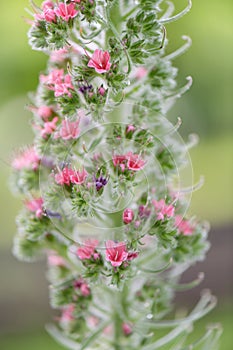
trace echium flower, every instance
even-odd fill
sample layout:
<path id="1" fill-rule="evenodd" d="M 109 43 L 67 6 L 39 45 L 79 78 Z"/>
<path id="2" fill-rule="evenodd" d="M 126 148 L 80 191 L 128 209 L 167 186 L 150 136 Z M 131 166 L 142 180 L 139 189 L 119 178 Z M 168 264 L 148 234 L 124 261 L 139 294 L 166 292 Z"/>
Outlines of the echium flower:
<path id="1" fill-rule="evenodd" d="M 94 177 L 95 185 L 97 192 L 99 192 L 103 187 L 107 185 L 108 181 L 108 179 L 101 175 L 100 176 L 96 178 L 97 177 Z"/>
<path id="2" fill-rule="evenodd" d="M 63 169 L 56 174 L 55 175 L 55 182 L 60 185 L 64 185 L 79 184 L 79 185 L 84 183 L 88 174 L 86 170 L 84 168 L 81 170 L 73 170 L 72 168 L 68 167 L 64 167 Z"/>
<path id="3" fill-rule="evenodd" d="M 64 258 L 60 256 L 54 251 L 48 251 L 47 256 L 48 265 L 51 266 L 56 266 L 65 267 L 67 264 Z"/>
<path id="4" fill-rule="evenodd" d="M 50 56 L 50 61 L 54 63 L 63 63 L 64 60 L 68 57 L 69 53 L 69 52 L 68 48 L 64 47 L 64 48 L 57 50 L 53 51 Z"/>
<path id="5" fill-rule="evenodd" d="M 56 15 L 54 9 L 55 4 L 51 1 L 47 0 L 49 1 L 44 1 L 42 4 L 42 12 L 40 13 L 36 13 L 35 15 L 35 19 L 38 21 L 42 21 L 44 20 L 48 22 L 56 22 Z"/>
<path id="6" fill-rule="evenodd" d="M 122 325 L 122 330 L 124 334 L 124 335 L 128 336 L 132 334 L 133 330 L 131 325 L 128 323 L 124 322 Z"/>
<path id="7" fill-rule="evenodd" d="M 45 0 L 40 8 L 32 2 L 33 18 L 29 32 L 29 41 L 33 49 L 42 51 L 49 56 L 47 67 L 40 76 L 39 85 L 28 108 L 33 113 L 32 124 L 36 135 L 34 145 L 21 152 L 12 162 L 14 187 L 23 197 L 24 207 L 17 219 L 18 232 L 15 242 L 14 252 L 20 259 L 31 260 L 45 253 L 47 257 L 51 305 L 60 312 L 56 320 L 58 327 L 49 327 L 49 333 L 71 349 L 84 349 L 88 348 L 153 350 L 162 348 L 195 348 L 196 343 L 206 349 L 212 346 L 211 331 L 193 345 L 184 343 L 194 320 L 203 315 L 214 306 L 214 299 L 206 294 L 190 316 L 173 321 L 161 320 L 170 311 L 175 290 L 179 289 L 179 283 L 181 272 L 196 261 L 202 259 L 208 247 L 206 240 L 208 228 L 204 223 L 181 216 L 187 211 L 186 190 L 182 198 L 174 194 L 178 171 L 186 163 L 187 147 L 176 134 L 179 123 L 174 127 L 165 118 L 166 111 L 180 95 L 190 87 L 191 78 L 186 86 L 176 87 L 177 69 L 172 66 L 172 59 L 188 48 L 189 42 L 174 52 L 167 54 L 166 49 L 167 42 L 165 26 L 189 11 L 192 1 L 181 14 L 172 15 L 173 7 L 160 6 L 163 0 L 107 0 L 103 1 L 87 0 Z M 174 329 L 161 336 L 156 329 L 164 325 L 174 325 Z M 190 283 L 195 286 L 199 280 Z"/>
<path id="8" fill-rule="evenodd" d="M 134 171 L 139 171 L 139 170 L 143 169 L 146 163 L 143 159 L 142 160 L 138 154 L 133 154 L 132 152 L 128 152 L 126 155 L 127 159 L 127 168 Z"/>
<path id="9" fill-rule="evenodd" d="M 50 135 L 53 134 L 57 127 L 57 123 L 59 119 L 58 117 L 54 117 L 52 121 L 48 121 L 44 123 L 43 127 L 41 129 L 41 134 L 42 138 L 46 138 Z"/>
<path id="10" fill-rule="evenodd" d="M 36 170 L 39 168 L 40 160 L 40 158 L 36 151 L 34 147 L 32 147 L 25 150 L 14 159 L 12 163 L 12 167 L 17 170 L 25 169 L 29 169 Z"/>
<path id="11" fill-rule="evenodd" d="M 108 240 L 106 243 L 106 260 L 110 262 L 114 267 L 119 267 L 123 262 L 127 260 L 128 256 L 128 253 L 127 248 L 125 242 L 115 242 L 111 240 Z"/>
<path id="12" fill-rule="evenodd" d="M 175 209 L 173 205 L 171 204 L 168 205 L 166 204 L 164 199 L 162 199 L 158 201 L 156 200 L 152 200 L 152 203 L 155 209 L 157 217 L 157 220 L 164 220 L 165 217 L 173 217 Z"/>
<path id="13" fill-rule="evenodd" d="M 84 94 L 89 92 L 93 91 L 93 85 L 86 83 L 87 84 L 83 83 L 78 84 L 80 85 L 79 89 L 78 90 L 82 93 Z"/>
<path id="14" fill-rule="evenodd" d="M 34 109 L 35 110 L 35 114 L 39 116 L 41 118 L 46 121 L 48 121 L 48 120 L 53 114 L 53 108 L 45 105 L 41 105 L 40 107 Z M 33 111 L 33 107 L 32 110 Z"/>
<path id="15" fill-rule="evenodd" d="M 192 235 L 194 231 L 194 226 L 187 220 L 182 218 L 182 216 L 178 215 L 176 215 L 175 220 L 175 224 L 178 229 L 179 232 L 186 236 Z"/>
<path id="16" fill-rule="evenodd" d="M 134 213 L 132 209 L 128 208 L 124 210 L 123 215 L 123 222 L 126 224 L 128 224 L 132 222 L 134 218 Z"/>
<path id="17" fill-rule="evenodd" d="M 67 306 L 62 310 L 62 314 L 60 318 L 60 322 L 63 324 L 74 320 L 75 319 L 74 316 L 75 305 L 73 304 L 71 304 Z"/>
<path id="18" fill-rule="evenodd" d="M 138 209 L 140 219 L 141 218 L 147 218 L 149 217 L 151 213 L 151 209 L 150 209 L 147 207 L 143 205 L 140 205 Z"/>
<path id="19" fill-rule="evenodd" d="M 75 290 L 80 291 L 81 295 L 85 297 L 89 296 L 91 293 L 90 288 L 86 282 L 82 279 L 79 279 L 74 282 L 74 286 Z"/>
<path id="20" fill-rule="evenodd" d="M 71 91 L 74 90 L 74 86 L 73 86 L 71 77 L 69 74 L 65 74 L 63 69 L 54 69 L 47 75 L 40 75 L 40 81 L 49 89 L 54 91 L 54 96 L 57 97 L 65 95 L 68 95 L 70 98 L 72 95 Z"/>
<path id="21" fill-rule="evenodd" d="M 43 200 L 40 196 L 40 198 L 37 198 L 30 200 L 25 201 L 25 205 L 28 210 L 33 213 L 35 213 L 35 214 L 37 218 L 41 218 L 43 214 Z"/>
<path id="22" fill-rule="evenodd" d="M 111 66 L 110 57 L 110 55 L 108 51 L 103 51 L 99 49 L 96 49 L 93 54 L 88 63 L 88 67 L 93 68 L 94 68 L 96 72 L 101 74 L 106 72 L 110 70 Z"/>
<path id="23" fill-rule="evenodd" d="M 134 154 L 131 152 L 129 152 L 124 155 L 114 155 L 112 159 L 113 161 L 113 165 L 116 167 L 120 167 L 120 168 L 123 173 L 126 169 L 134 171 L 138 171 L 143 169 L 146 163 L 138 154 Z"/>
<path id="24" fill-rule="evenodd" d="M 80 131 L 79 126 L 79 120 L 73 121 L 73 122 L 67 119 L 66 119 L 62 121 L 62 125 L 59 131 L 54 134 L 54 138 L 57 139 L 57 138 L 61 138 L 64 140 L 76 139 L 79 135 Z"/>
<path id="25" fill-rule="evenodd" d="M 75 9 L 75 4 L 73 3 L 68 4 L 66 3 L 61 2 L 58 4 L 58 8 L 57 6 L 54 11 L 57 16 L 57 17 L 61 17 L 64 21 L 68 22 L 69 20 L 74 18 L 77 16 L 78 12 L 79 11 Z"/>
<path id="26" fill-rule="evenodd" d="M 100 256 L 99 255 L 96 250 L 97 245 L 98 247 L 99 241 L 95 239 L 87 239 L 89 240 L 85 240 L 85 241 L 77 250 L 77 256 L 82 260 L 87 260 L 92 258 L 96 259 Z"/>

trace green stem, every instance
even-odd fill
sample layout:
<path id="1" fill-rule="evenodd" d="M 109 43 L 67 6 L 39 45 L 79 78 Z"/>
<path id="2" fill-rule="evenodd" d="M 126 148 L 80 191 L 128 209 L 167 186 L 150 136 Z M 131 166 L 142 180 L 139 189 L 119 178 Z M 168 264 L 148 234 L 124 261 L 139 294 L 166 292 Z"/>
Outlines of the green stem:
<path id="1" fill-rule="evenodd" d="M 121 332 L 121 320 L 119 316 L 118 309 L 117 311 L 118 301 L 118 295 L 116 295 L 115 313 L 114 314 L 114 349 L 117 350 L 121 350 L 120 340 Z M 116 294 L 118 294 L 117 292 Z"/>
<path id="2" fill-rule="evenodd" d="M 131 61 L 127 51 L 121 41 L 121 39 L 119 35 L 119 33 L 121 29 L 121 20 L 120 9 L 118 14 L 115 14 L 115 10 L 114 12 L 111 8 L 115 6 L 113 4 L 112 7 L 106 9 L 106 15 L 108 22 L 110 34 L 110 38 L 111 36 L 115 36 L 116 38 L 122 46 L 126 56 L 128 67 L 127 73 L 128 75 L 131 71 Z M 108 42 L 108 32 L 107 30 L 106 37 L 106 46 Z"/>
<path id="3" fill-rule="evenodd" d="M 109 29 L 106 32 L 105 40 L 106 48 L 107 50 L 108 42 L 109 38 L 113 36 L 117 36 L 118 39 L 119 34 L 118 34 L 121 30 L 121 20 L 122 22 L 121 15 L 119 1 L 117 0 L 115 0 L 111 5 L 107 7 L 106 12 L 106 14 L 108 22 Z"/>

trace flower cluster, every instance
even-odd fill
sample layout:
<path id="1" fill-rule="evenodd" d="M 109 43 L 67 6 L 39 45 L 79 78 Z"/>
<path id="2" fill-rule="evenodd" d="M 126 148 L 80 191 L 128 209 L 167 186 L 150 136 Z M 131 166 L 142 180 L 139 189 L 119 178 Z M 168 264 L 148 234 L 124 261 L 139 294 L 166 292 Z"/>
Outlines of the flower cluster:
<path id="1" fill-rule="evenodd" d="M 34 48 L 39 49 L 43 49 L 49 47 L 54 47 L 58 49 L 63 48 L 69 33 L 69 29 L 74 25 L 74 20 L 82 14 L 86 14 L 89 21 L 91 21 L 91 13 L 93 16 L 93 12 L 95 8 L 95 1 L 72 1 L 58 2 L 47 0 L 42 3 L 41 8 L 33 5 L 34 15 L 34 21 L 29 21 L 32 25 L 30 32 L 30 42 Z"/>
<path id="2" fill-rule="evenodd" d="M 138 171 L 144 168 L 145 164 L 145 162 L 138 154 L 134 154 L 131 152 L 126 153 L 128 154 L 122 155 L 114 155 L 112 160 L 115 167 L 120 168 L 123 173 L 126 170 Z"/>
<path id="3" fill-rule="evenodd" d="M 64 167 L 61 172 L 58 172 L 55 176 L 55 182 L 60 185 L 66 185 L 70 186 L 72 184 L 83 184 L 88 174 L 85 169 L 81 170 L 82 171 L 73 170 L 73 169 L 68 167 Z"/>
<path id="4" fill-rule="evenodd" d="M 64 74 L 64 70 L 62 69 L 53 69 L 47 76 L 43 75 L 40 76 L 40 81 L 49 89 L 53 91 L 54 91 L 54 96 L 57 97 L 65 95 L 68 95 L 70 98 L 72 95 L 71 90 L 75 89 L 74 88 L 72 84 L 71 77 L 71 76 L 67 74 Z"/>
<path id="5" fill-rule="evenodd" d="M 35 171 L 38 170 L 40 162 L 40 158 L 36 151 L 34 147 L 30 147 L 32 148 L 27 149 L 20 154 L 20 155 L 15 158 L 14 159 L 12 163 L 12 167 L 16 170 L 26 169 L 30 169 Z"/>
<path id="6" fill-rule="evenodd" d="M 12 162 L 12 185 L 23 197 L 24 206 L 17 219 L 18 232 L 14 244 L 14 254 L 20 259 L 30 261 L 42 255 L 47 255 L 51 306 L 60 312 L 56 319 L 57 327 L 49 327 L 49 332 L 67 347 L 85 349 L 136 349 L 149 350 L 163 347 L 175 349 L 187 347 L 179 336 L 186 337 L 193 322 L 214 306 L 212 296 L 206 296 L 186 320 L 162 321 L 163 317 L 171 310 L 175 290 L 198 285 L 200 278 L 189 284 L 180 285 L 179 280 L 182 272 L 196 261 L 203 259 L 208 246 L 207 238 L 208 226 L 197 219 L 186 215 L 189 199 L 187 195 L 192 189 L 175 188 L 180 175 L 179 169 L 188 163 L 187 146 L 176 133 L 181 121 L 173 126 L 165 117 L 167 110 L 191 85 L 191 79 L 181 88 L 176 88 L 177 69 L 172 66 L 172 59 L 188 48 L 189 42 L 173 53 L 166 54 L 166 31 L 164 25 L 177 19 L 190 10 L 190 4 L 179 14 L 172 16 L 173 7 L 168 3 L 168 9 L 163 12 L 162 0 L 115 1 L 75 0 L 55 1 L 47 0 L 39 7 L 32 3 L 34 13 L 29 32 L 29 41 L 33 49 L 40 50 L 49 56 L 48 65 L 39 78 L 38 89 L 32 97 L 28 109 L 33 113 L 32 126 L 35 136 L 33 145 L 20 153 Z M 166 336 L 162 335 L 162 341 L 157 330 L 167 325 L 175 328 Z"/>

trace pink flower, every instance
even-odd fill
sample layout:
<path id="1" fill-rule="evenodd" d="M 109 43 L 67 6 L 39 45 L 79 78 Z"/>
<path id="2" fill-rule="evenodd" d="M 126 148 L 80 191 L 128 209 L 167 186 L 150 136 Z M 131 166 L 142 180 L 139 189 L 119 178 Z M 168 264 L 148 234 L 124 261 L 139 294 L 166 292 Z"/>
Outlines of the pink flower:
<path id="1" fill-rule="evenodd" d="M 192 235 L 194 230 L 194 227 L 190 224 L 191 223 L 187 220 L 182 219 L 182 216 L 178 215 L 175 218 L 175 226 L 178 228 L 179 232 L 186 236 Z"/>
<path id="2" fill-rule="evenodd" d="M 47 22 L 56 22 L 56 15 L 54 10 L 50 8 L 46 8 L 48 9 L 44 10 L 44 17 Z"/>
<path id="3" fill-rule="evenodd" d="M 130 261 L 136 259 L 138 256 L 138 252 L 128 252 L 127 262 L 128 261 Z"/>
<path id="4" fill-rule="evenodd" d="M 35 213 L 35 214 L 37 218 L 41 218 L 43 214 L 43 200 L 41 197 L 39 198 L 27 201 L 25 201 L 25 205 L 27 209 L 31 212 Z"/>
<path id="5" fill-rule="evenodd" d="M 168 205 L 166 204 L 164 199 L 162 199 L 158 201 L 154 200 L 152 200 L 152 204 L 153 204 L 155 209 L 157 213 L 157 220 L 164 220 L 165 215 L 166 216 L 169 217 L 173 217 L 175 209 L 173 205 L 171 204 Z"/>
<path id="6" fill-rule="evenodd" d="M 53 1 L 49 0 L 47 0 L 43 2 L 42 5 L 42 9 L 45 10 L 49 8 L 52 8 L 50 9 L 54 8 L 54 4 Z"/>
<path id="7" fill-rule="evenodd" d="M 76 184 L 80 184 L 84 183 L 85 180 L 88 174 L 86 170 L 85 171 L 84 167 L 82 171 L 74 171 L 73 174 L 70 175 L 70 179 L 71 183 Z"/>
<path id="8" fill-rule="evenodd" d="M 50 57 L 50 61 L 52 62 L 59 63 L 63 62 L 66 57 L 67 57 L 68 53 L 69 53 L 67 48 L 61 48 L 63 49 L 56 50 L 51 52 Z"/>
<path id="9" fill-rule="evenodd" d="M 104 51 L 97 49 L 96 49 L 93 54 L 91 58 L 88 63 L 88 67 L 93 68 L 94 68 L 97 73 L 104 73 L 110 70 L 111 65 L 110 60 L 110 55 L 108 51 Z"/>
<path id="10" fill-rule="evenodd" d="M 125 155 L 114 155 L 112 159 L 113 160 L 113 164 L 115 167 L 119 166 L 120 167 L 122 172 L 124 172 L 125 168 L 126 168 L 127 158 Z"/>
<path id="11" fill-rule="evenodd" d="M 57 16 L 62 18 L 63 20 L 67 22 L 71 19 L 77 16 L 78 12 L 75 8 L 75 4 L 73 3 L 68 4 L 68 5 L 65 3 L 60 2 L 62 3 L 59 3 L 57 8 L 54 11 Z"/>
<path id="12" fill-rule="evenodd" d="M 74 287 L 75 289 L 80 291 L 82 295 L 82 296 L 86 297 L 90 295 L 91 293 L 90 287 L 88 285 L 84 280 L 80 278 L 80 279 L 75 281 L 74 283 Z"/>
<path id="13" fill-rule="evenodd" d="M 40 74 L 40 82 L 44 84 L 51 85 L 53 85 L 57 83 L 62 81 L 63 79 L 64 74 L 64 70 L 62 69 L 54 69 L 47 75 Z"/>
<path id="14" fill-rule="evenodd" d="M 104 328 L 103 331 L 104 335 L 109 336 L 113 334 L 113 326 L 114 325 L 110 324 Z"/>
<path id="15" fill-rule="evenodd" d="M 109 241 L 106 241 L 106 260 L 110 262 L 112 265 L 112 266 L 116 267 L 120 266 L 123 262 L 127 260 L 128 254 L 128 253 L 126 249 L 126 244 L 123 242 L 119 242 L 117 243 L 111 240 L 107 240 Z"/>
<path id="16" fill-rule="evenodd" d="M 134 224 L 135 228 L 137 228 L 141 225 L 141 221 L 140 220 L 136 220 Z"/>
<path id="17" fill-rule="evenodd" d="M 102 86 L 98 89 L 98 93 L 102 96 L 104 96 L 106 92 L 106 89 Z"/>
<path id="18" fill-rule="evenodd" d="M 126 134 L 131 133 L 129 132 L 133 133 L 136 129 L 136 127 L 132 125 L 128 125 L 126 128 Z"/>
<path id="19" fill-rule="evenodd" d="M 71 184 L 70 175 L 71 174 L 73 174 L 73 170 L 67 167 L 64 167 L 60 172 L 55 175 L 55 179 L 56 183 L 60 185 L 64 185 L 64 184 L 69 186 Z"/>
<path id="20" fill-rule="evenodd" d="M 54 138 L 62 138 L 63 140 L 76 139 L 78 136 L 80 131 L 78 127 L 79 125 L 79 120 L 72 122 L 67 119 L 66 119 L 62 121 L 62 126 L 59 132 L 55 133 Z"/>
<path id="21" fill-rule="evenodd" d="M 70 90 L 74 90 L 74 87 L 72 83 L 71 76 L 68 74 L 65 75 L 63 69 L 54 69 L 47 75 L 40 75 L 40 82 L 46 85 L 49 89 L 54 91 L 55 93 L 54 92 L 55 97 L 58 97 L 67 94 L 70 98 L 72 95 L 70 91 Z"/>
<path id="22" fill-rule="evenodd" d="M 53 113 L 53 109 L 50 107 L 42 105 L 43 106 L 38 107 L 38 110 L 37 108 L 36 113 L 38 116 L 46 121 L 51 117 Z"/>
<path id="23" fill-rule="evenodd" d="M 89 316 L 87 319 L 87 323 L 90 328 L 95 328 L 99 323 L 100 322 L 99 318 L 98 318 L 95 316 Z"/>
<path id="24" fill-rule="evenodd" d="M 128 160 L 127 165 L 128 169 L 135 171 L 138 171 L 144 168 L 146 162 L 142 159 L 136 154 L 131 153 L 133 152 L 128 152 L 127 155 Z"/>
<path id="25" fill-rule="evenodd" d="M 87 284 L 88 283 L 83 283 L 80 288 L 81 294 L 86 297 L 87 295 L 88 297 L 91 293 L 90 288 Z"/>
<path id="26" fill-rule="evenodd" d="M 55 13 L 53 9 L 48 9 L 43 12 L 39 14 L 35 14 L 35 19 L 38 21 L 42 21 L 44 20 L 48 22 L 56 22 L 56 17 Z"/>
<path id="27" fill-rule="evenodd" d="M 149 217 L 151 213 L 151 210 L 145 206 L 141 205 L 139 207 L 139 216 L 142 218 Z"/>
<path id="28" fill-rule="evenodd" d="M 67 324 L 68 323 L 69 323 L 75 319 L 74 317 L 75 305 L 73 304 L 71 304 L 67 306 L 62 310 L 62 314 L 60 318 L 60 322 L 64 325 L 63 326 Z"/>
<path id="29" fill-rule="evenodd" d="M 40 160 L 40 159 L 35 150 L 34 147 L 30 147 L 32 148 L 27 149 L 20 155 L 13 160 L 12 165 L 14 169 L 19 170 L 24 169 L 28 169 L 37 170 L 39 166 Z"/>
<path id="30" fill-rule="evenodd" d="M 114 166 L 120 165 L 121 164 L 126 160 L 128 159 L 124 156 L 126 155 L 114 155 L 112 159 L 113 161 Z"/>
<path id="31" fill-rule="evenodd" d="M 54 11 L 54 3 L 51 1 L 44 1 L 42 4 L 42 13 L 38 14 L 35 14 L 35 16 L 36 20 L 41 21 L 46 20 L 44 21 L 51 22 L 56 22 L 56 15 Z"/>
<path id="32" fill-rule="evenodd" d="M 52 121 L 50 122 L 45 122 L 43 128 L 41 130 L 41 135 L 43 138 L 47 138 L 46 137 L 54 132 L 56 128 L 56 124 L 58 121 L 58 117 L 54 117 Z"/>
<path id="33" fill-rule="evenodd" d="M 138 67 L 136 71 L 135 76 L 137 79 L 141 79 L 145 77 L 146 76 L 148 71 L 147 70 L 146 68 L 142 67 Z"/>
<path id="34" fill-rule="evenodd" d="M 134 217 L 134 213 L 132 209 L 131 209 L 128 208 L 124 210 L 123 215 L 123 222 L 126 224 L 128 224 L 132 222 Z"/>
<path id="35" fill-rule="evenodd" d="M 122 324 L 122 330 L 124 334 L 125 335 L 127 336 L 131 334 L 132 332 L 132 326 L 129 324 L 125 322 Z"/>
<path id="36" fill-rule="evenodd" d="M 51 266 L 58 266 L 62 267 L 66 266 L 66 262 L 65 262 L 64 258 L 63 258 L 60 256 L 56 254 L 56 252 L 51 251 L 50 253 L 49 251 L 48 258 L 48 264 Z"/>
<path id="37" fill-rule="evenodd" d="M 61 171 L 55 175 L 55 179 L 56 183 L 60 185 L 64 185 L 64 184 L 69 186 L 71 184 L 83 184 L 88 174 L 84 168 L 82 171 L 77 171 L 72 169 L 68 167 L 64 167 L 62 171 Z"/>
<path id="38" fill-rule="evenodd" d="M 127 167 L 127 169 L 135 171 L 138 171 L 142 169 L 146 163 L 143 159 L 141 159 L 139 155 L 135 154 L 131 153 L 133 152 L 128 152 L 127 154 L 123 155 L 114 155 L 112 159 L 113 161 L 114 166 L 120 166 L 122 173 Z"/>
<path id="39" fill-rule="evenodd" d="M 66 94 L 70 97 L 72 97 L 72 95 L 69 89 L 74 90 L 74 87 L 71 80 L 71 76 L 67 74 L 63 77 L 62 81 L 58 81 L 54 84 L 54 88 L 51 89 L 54 90 L 55 94 L 54 93 L 55 97 L 57 97 L 62 96 Z"/>
<path id="40" fill-rule="evenodd" d="M 77 252 L 77 256 L 82 260 L 89 259 L 95 254 L 95 250 L 99 243 L 99 241 L 94 239 L 87 239 L 82 246 L 78 248 Z"/>

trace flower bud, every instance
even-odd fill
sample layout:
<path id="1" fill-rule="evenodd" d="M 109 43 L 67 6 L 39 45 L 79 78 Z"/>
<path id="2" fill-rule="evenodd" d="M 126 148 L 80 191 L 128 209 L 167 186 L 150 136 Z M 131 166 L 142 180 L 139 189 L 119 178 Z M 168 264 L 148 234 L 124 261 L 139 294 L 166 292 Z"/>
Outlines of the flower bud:
<path id="1" fill-rule="evenodd" d="M 132 209 L 131 209 L 128 208 L 124 210 L 123 215 L 123 222 L 126 224 L 128 224 L 132 222 L 134 217 L 134 213 Z"/>
<path id="2" fill-rule="evenodd" d="M 102 96 L 104 96 L 106 91 L 104 87 L 102 85 L 98 90 L 99 94 Z"/>

